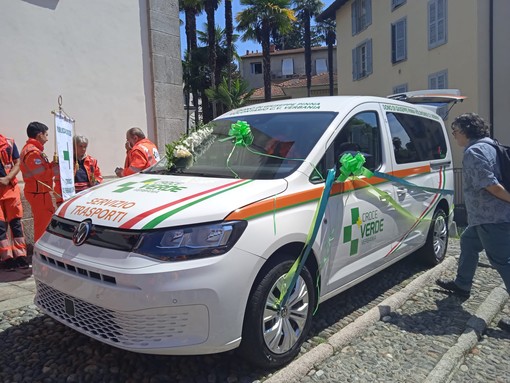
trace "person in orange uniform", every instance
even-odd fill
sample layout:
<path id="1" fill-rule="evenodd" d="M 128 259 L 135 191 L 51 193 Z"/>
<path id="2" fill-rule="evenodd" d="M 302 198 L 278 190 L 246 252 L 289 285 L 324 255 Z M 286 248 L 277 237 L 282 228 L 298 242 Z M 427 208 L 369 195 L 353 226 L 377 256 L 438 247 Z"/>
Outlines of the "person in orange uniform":
<path id="1" fill-rule="evenodd" d="M 23 214 L 20 191 L 18 186 L 16 176 L 20 169 L 20 156 L 14 140 L 7 138 L 0 134 L 0 157 L 1 161 L 0 166 L 0 260 L 5 268 L 9 270 L 13 270 L 17 268 L 28 268 L 29 264 L 26 260 L 26 244 L 21 221 Z M 9 227 L 11 231 L 10 239 L 7 234 Z"/>
<path id="2" fill-rule="evenodd" d="M 125 164 L 124 168 L 116 168 L 115 172 L 118 177 L 122 177 L 137 173 L 157 163 L 160 159 L 159 153 L 157 147 L 149 139 L 145 138 L 145 135 L 140 128 L 135 127 L 128 130 L 126 134 L 126 147 L 127 151 Z"/>
<path id="3" fill-rule="evenodd" d="M 73 136 L 73 141 L 76 161 L 75 166 L 75 191 L 79 192 L 96 185 L 104 181 L 96 159 L 86 153 L 88 145 L 88 139 L 82 135 Z"/>
<path id="4" fill-rule="evenodd" d="M 21 152 L 20 159 L 21 161 L 20 166 L 25 184 L 24 191 L 24 195 L 31 207 L 34 221 L 34 243 L 41 237 L 50 221 L 55 209 L 52 199 L 53 183 L 54 177 L 58 170 L 58 164 L 49 161 L 44 151 L 44 145 L 48 140 L 48 127 L 40 122 L 31 122 L 27 128 L 28 139 Z"/>

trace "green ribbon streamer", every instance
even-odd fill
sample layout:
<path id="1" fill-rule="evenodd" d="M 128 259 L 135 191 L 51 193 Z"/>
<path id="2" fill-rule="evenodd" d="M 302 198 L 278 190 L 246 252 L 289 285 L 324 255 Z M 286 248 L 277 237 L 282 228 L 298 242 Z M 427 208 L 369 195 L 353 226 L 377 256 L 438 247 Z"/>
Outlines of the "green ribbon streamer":
<path id="1" fill-rule="evenodd" d="M 339 161 L 341 165 L 340 169 L 340 174 L 337 180 L 343 182 L 352 175 L 357 176 L 363 175 L 369 178 L 373 176 L 372 172 L 363 166 L 365 162 L 365 158 L 362 154 L 358 152 L 354 157 L 349 153 L 344 154 Z"/>
<path id="2" fill-rule="evenodd" d="M 252 144 L 254 139 L 251 129 L 249 125 L 246 121 L 242 121 L 238 120 L 237 122 L 232 124 L 229 133 L 229 137 L 220 140 L 221 142 L 234 139 L 234 146 L 242 146 L 246 147 Z"/>
<path id="3" fill-rule="evenodd" d="M 289 158 L 282 157 L 260 152 L 254 150 L 249 147 L 253 142 L 254 138 L 250 128 L 249 124 L 245 121 L 238 120 L 237 122 L 232 124 L 229 132 L 229 136 L 218 141 L 223 142 L 230 140 L 234 140 L 234 145 L 232 149 L 227 158 L 227 168 L 234 174 L 235 178 L 239 178 L 239 175 L 230 167 L 229 163 L 232 156 L 237 145 L 238 146 L 245 147 L 248 151 L 254 154 L 272 158 L 284 160 L 299 161 L 308 163 L 321 178 L 323 180 L 321 173 L 318 171 L 314 165 L 305 159 Z"/>
<path id="4" fill-rule="evenodd" d="M 284 278 L 280 293 L 280 296 L 276 303 L 279 308 L 284 307 L 288 299 L 295 286 L 298 277 L 306 261 L 318 232 L 329 198 L 335 175 L 335 169 L 329 169 L 327 175 L 324 189 L 317 206 L 303 249 L 291 268 L 286 274 Z"/>
<path id="5" fill-rule="evenodd" d="M 349 153 L 344 154 L 339 160 L 340 164 L 340 174 L 336 181 L 344 182 L 350 177 L 356 180 L 364 182 L 368 185 L 368 187 L 381 197 L 381 199 L 386 201 L 396 210 L 408 218 L 415 220 L 417 219 L 406 209 L 399 204 L 386 192 L 379 189 L 373 185 L 360 179 L 359 176 L 363 175 L 369 178 L 375 174 L 363 166 L 366 160 L 362 154 L 358 152 L 354 157 Z"/>

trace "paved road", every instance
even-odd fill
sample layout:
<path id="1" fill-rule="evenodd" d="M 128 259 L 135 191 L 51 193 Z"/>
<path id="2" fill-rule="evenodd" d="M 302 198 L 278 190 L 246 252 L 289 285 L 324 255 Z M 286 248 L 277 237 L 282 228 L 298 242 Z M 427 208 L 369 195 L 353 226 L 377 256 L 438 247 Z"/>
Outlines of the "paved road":
<path id="1" fill-rule="evenodd" d="M 32 303 L 35 286 L 30 270 L 11 273 L 0 270 L 0 382 L 115 382 L 261 382 L 425 382 L 510 382 L 510 364 L 507 359 L 510 348 L 510 335 L 501 331 L 495 326 L 501 315 L 510 315 L 506 302 L 507 296 L 496 273 L 483 258 L 477 272 L 473 294 L 467 301 L 445 294 L 435 287 L 433 280 L 440 275 L 450 276 L 454 273 L 458 251 L 458 241 L 452 240 L 449 251 L 450 257 L 441 265 L 431 270 L 423 269 L 412 257 L 402 261 L 344 293 L 322 304 L 315 317 L 310 337 L 304 345 L 300 357 L 281 371 L 266 371 L 254 369 L 238 358 L 235 352 L 209 356 L 173 357 L 142 355 L 119 350 L 89 339 L 40 314 Z"/>

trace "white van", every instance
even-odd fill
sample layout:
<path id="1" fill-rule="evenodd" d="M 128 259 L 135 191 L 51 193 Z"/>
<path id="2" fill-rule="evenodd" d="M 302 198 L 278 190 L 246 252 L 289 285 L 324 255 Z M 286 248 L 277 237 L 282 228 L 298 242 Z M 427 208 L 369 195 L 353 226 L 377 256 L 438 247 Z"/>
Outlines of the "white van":
<path id="1" fill-rule="evenodd" d="M 141 353 L 181 355 L 216 353 L 239 347 L 244 356 L 255 365 L 270 367 L 282 366 L 296 356 L 307 335 L 315 306 L 418 250 L 424 262 L 434 265 L 444 260 L 453 205 L 453 177 L 451 149 L 443 121 L 430 107 L 426 108 L 390 98 L 355 96 L 340 96 L 285 100 L 249 106 L 226 113 L 216 119 L 202 144 L 189 150 L 195 154 L 185 167 L 165 159 L 146 171 L 90 189 L 65 202 L 55 214 L 44 235 L 35 245 L 32 270 L 37 284 L 36 305 L 47 314 L 75 330 L 113 346 Z M 346 153 L 364 158 L 363 166 L 375 175 L 360 175 L 334 182 L 323 214 L 315 212 L 324 190 L 328 169 L 340 169 L 339 159 Z M 286 300 L 282 300 L 286 275 L 308 242 L 310 251 Z M 230 129 L 240 121 L 249 128 L 252 140 L 236 146 Z M 441 90 L 444 94 L 425 93 L 425 101 L 437 103 L 460 100 L 458 93 Z M 394 97 L 418 100 L 418 94 L 403 94 Z M 314 226 L 318 230 L 315 237 L 308 236 Z"/>

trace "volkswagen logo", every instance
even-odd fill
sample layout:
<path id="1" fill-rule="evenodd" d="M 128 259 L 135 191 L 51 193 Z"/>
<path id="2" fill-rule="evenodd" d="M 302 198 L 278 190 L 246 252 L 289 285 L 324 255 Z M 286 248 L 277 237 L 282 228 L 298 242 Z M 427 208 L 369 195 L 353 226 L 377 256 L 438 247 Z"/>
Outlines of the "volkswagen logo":
<path id="1" fill-rule="evenodd" d="M 72 240 L 75 245 L 78 246 L 82 245 L 85 242 L 89 235 L 91 230 L 92 225 L 91 221 L 86 220 L 88 221 L 82 221 L 78 226 L 74 233 L 73 232 Z"/>

